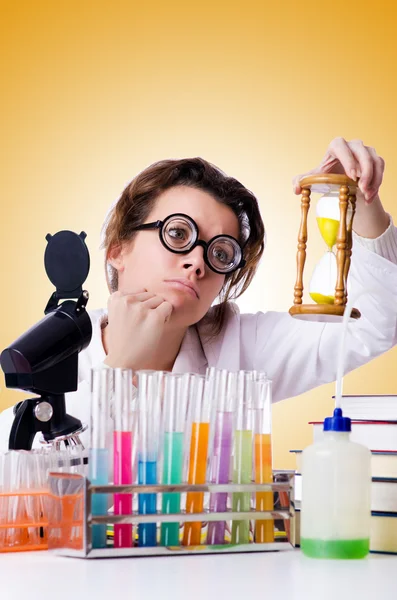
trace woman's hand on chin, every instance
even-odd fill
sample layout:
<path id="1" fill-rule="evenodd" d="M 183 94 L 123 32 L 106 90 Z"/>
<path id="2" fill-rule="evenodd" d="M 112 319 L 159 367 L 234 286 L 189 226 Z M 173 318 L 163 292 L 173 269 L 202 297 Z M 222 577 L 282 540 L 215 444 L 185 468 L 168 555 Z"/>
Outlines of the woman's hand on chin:
<path id="1" fill-rule="evenodd" d="M 127 368 L 135 370 L 143 368 L 150 363 L 158 348 L 159 343 L 162 338 L 165 326 L 171 315 L 173 309 L 172 305 L 161 296 L 157 294 L 150 293 L 145 290 L 130 294 L 124 294 L 118 291 L 111 295 L 108 302 L 108 324 L 105 335 L 107 355 L 105 364 L 113 368 Z"/>

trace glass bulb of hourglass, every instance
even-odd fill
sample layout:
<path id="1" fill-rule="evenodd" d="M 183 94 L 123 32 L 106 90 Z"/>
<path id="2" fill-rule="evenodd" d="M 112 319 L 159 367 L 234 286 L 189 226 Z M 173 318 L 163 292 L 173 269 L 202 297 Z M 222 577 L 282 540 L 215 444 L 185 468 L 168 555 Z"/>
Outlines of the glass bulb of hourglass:
<path id="1" fill-rule="evenodd" d="M 337 191 L 331 191 L 321 197 L 316 206 L 316 214 L 318 227 L 322 237 L 328 248 L 328 250 L 316 266 L 311 279 L 309 287 L 309 294 L 313 301 L 319 304 L 333 304 L 335 299 L 335 288 L 337 276 L 337 266 L 335 254 L 331 251 L 336 242 L 340 220 L 339 195 Z"/>
<path id="2" fill-rule="evenodd" d="M 318 227 L 324 241 L 329 249 L 331 250 L 336 242 L 340 219 L 339 198 L 339 192 L 329 192 L 320 198 L 316 206 L 316 214 Z"/>
<path id="3" fill-rule="evenodd" d="M 337 277 L 337 266 L 335 254 L 329 250 L 324 255 L 314 269 L 309 288 L 309 294 L 313 301 L 319 304 L 334 304 L 335 296 L 335 288 Z"/>

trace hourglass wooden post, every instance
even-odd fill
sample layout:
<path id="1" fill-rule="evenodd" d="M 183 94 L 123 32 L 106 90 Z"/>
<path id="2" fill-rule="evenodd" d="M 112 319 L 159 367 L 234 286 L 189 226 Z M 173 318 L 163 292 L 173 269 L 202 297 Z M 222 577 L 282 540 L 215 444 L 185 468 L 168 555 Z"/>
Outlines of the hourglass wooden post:
<path id="1" fill-rule="evenodd" d="M 343 316 L 347 300 L 347 280 L 350 267 L 352 248 L 352 230 L 356 201 L 357 183 L 345 175 L 329 174 L 320 174 L 306 177 L 299 182 L 302 188 L 301 205 L 301 220 L 298 238 L 297 261 L 297 275 L 294 290 L 294 303 L 289 311 L 291 315 L 300 318 L 319 321 L 338 320 Z M 326 297 L 326 303 L 302 304 L 304 286 L 303 281 L 308 235 L 308 224 L 307 219 L 310 206 L 311 191 L 317 192 L 319 186 L 325 187 L 331 191 L 339 191 L 339 214 L 338 219 L 339 223 L 335 220 L 331 221 L 337 226 L 337 233 L 334 228 L 334 239 L 336 250 L 336 278 L 334 294 L 332 298 Z M 354 308 L 351 314 L 351 318 L 360 318 L 360 312 Z M 335 262 L 335 257 L 332 252 L 332 257 Z"/>

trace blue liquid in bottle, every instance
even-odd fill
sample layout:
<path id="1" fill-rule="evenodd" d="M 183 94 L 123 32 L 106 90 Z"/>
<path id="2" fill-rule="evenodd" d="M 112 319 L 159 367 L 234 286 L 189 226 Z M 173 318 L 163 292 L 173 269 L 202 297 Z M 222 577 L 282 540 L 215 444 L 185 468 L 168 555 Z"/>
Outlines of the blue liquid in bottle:
<path id="1" fill-rule="evenodd" d="M 139 460 L 138 465 L 138 484 L 144 484 L 148 485 L 157 483 L 157 461 L 143 461 Z M 138 526 L 138 546 L 157 546 L 156 533 L 157 523 L 140 523 Z M 138 494 L 138 508 L 139 514 L 156 514 L 156 494 Z"/>
<path id="2" fill-rule="evenodd" d="M 107 485 L 109 482 L 108 478 L 109 468 L 109 453 L 107 449 L 91 449 L 89 458 L 90 472 L 90 482 L 95 485 Z M 102 516 L 107 514 L 108 504 L 108 494 L 92 494 L 92 516 Z M 92 548 L 105 548 L 107 544 L 106 533 L 106 524 L 102 525 L 92 525 Z"/>

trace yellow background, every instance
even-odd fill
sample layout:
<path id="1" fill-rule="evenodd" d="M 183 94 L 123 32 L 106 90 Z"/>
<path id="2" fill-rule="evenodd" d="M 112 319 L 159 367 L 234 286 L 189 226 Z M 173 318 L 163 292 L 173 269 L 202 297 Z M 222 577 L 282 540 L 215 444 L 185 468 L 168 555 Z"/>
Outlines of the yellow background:
<path id="1" fill-rule="evenodd" d="M 107 298 L 99 241 L 99 230 L 108 207 L 134 175 L 156 160 L 172 157 L 202 156 L 238 179 L 258 196 L 268 235 L 268 245 L 259 274 L 239 305 L 245 310 L 288 309 L 292 302 L 295 273 L 296 240 L 300 215 L 299 200 L 291 192 L 291 178 L 317 165 L 333 137 L 360 138 L 385 158 L 387 167 L 381 195 L 387 211 L 396 213 L 395 177 L 397 160 L 396 121 L 397 97 L 395 15 L 393 1 L 309 1 L 251 1 L 150 2 L 82 0 L 1 0 L 1 101 L 0 350 L 39 319 L 53 290 L 42 266 L 46 234 L 63 229 L 87 232 L 92 264 L 86 286 L 90 293 L 90 309 L 104 305 Z M 332 409 L 333 384 L 274 406 L 274 450 L 276 467 L 294 467 L 288 449 L 305 447 L 312 439 L 307 420 L 324 418 Z M 392 351 L 345 378 L 345 393 L 397 393 L 396 351 Z M 314 226 L 307 273 L 325 249 Z M 24 397 L 19 392 L 6 390 L 0 379 L 0 410 Z"/>

